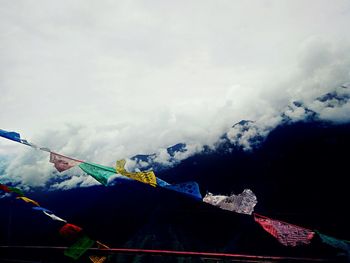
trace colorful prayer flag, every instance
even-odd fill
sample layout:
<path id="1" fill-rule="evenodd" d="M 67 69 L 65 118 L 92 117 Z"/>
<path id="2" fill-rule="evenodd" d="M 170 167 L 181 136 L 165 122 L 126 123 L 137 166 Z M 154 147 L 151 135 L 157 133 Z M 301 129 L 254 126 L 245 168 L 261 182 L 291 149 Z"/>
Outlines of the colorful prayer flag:
<path id="1" fill-rule="evenodd" d="M 232 194 L 230 196 L 220 195 L 214 195 L 210 193 L 207 193 L 205 197 L 203 198 L 203 202 L 205 202 L 213 205 L 225 210 L 232 211 L 243 214 L 247 214 L 251 215 L 254 210 L 254 208 L 257 203 L 257 199 L 254 193 L 249 189 L 244 189 L 244 191 L 240 194 L 236 195 Z"/>
<path id="2" fill-rule="evenodd" d="M 79 238 L 73 245 L 69 247 L 64 251 L 64 255 L 72 258 L 75 260 L 79 259 L 88 249 L 92 247 L 95 242 L 95 241 L 91 239 L 87 236 L 82 236 L 84 237 Z"/>
<path id="3" fill-rule="evenodd" d="M 0 190 L 1 190 L 5 192 L 10 193 L 11 191 L 6 185 L 0 184 Z"/>
<path id="4" fill-rule="evenodd" d="M 182 183 L 178 184 L 170 185 L 165 186 L 165 188 L 179 192 L 190 196 L 195 198 L 196 199 L 201 200 L 202 198 L 199 188 L 199 185 L 195 182 L 185 182 L 187 183 Z"/>
<path id="5" fill-rule="evenodd" d="M 344 240 L 340 240 L 327 235 L 322 234 L 317 231 L 316 232 L 319 236 L 322 242 L 335 248 L 337 248 L 347 252 L 349 255 L 350 253 L 350 242 Z"/>
<path id="6" fill-rule="evenodd" d="M 92 255 L 88 257 L 90 258 L 89 259 L 94 263 L 104 263 L 107 259 L 107 257 L 105 256 L 96 256 Z"/>
<path id="7" fill-rule="evenodd" d="M 13 187 L 8 187 L 8 188 L 10 191 L 15 193 L 19 195 L 20 196 L 24 196 L 24 194 L 20 189 Z"/>
<path id="8" fill-rule="evenodd" d="M 300 245 L 306 245 L 311 243 L 311 241 L 315 234 L 313 231 L 281 221 L 275 220 L 255 214 L 254 215 L 254 220 L 262 226 L 262 228 L 273 236 L 282 244 L 286 246 L 290 246 L 294 247 Z"/>
<path id="9" fill-rule="evenodd" d="M 116 174 L 114 168 L 100 165 L 92 163 L 84 162 L 85 163 L 81 163 L 79 166 L 82 170 L 93 177 L 99 182 L 104 185 L 107 186 L 108 182 L 108 178 Z"/>
<path id="10" fill-rule="evenodd" d="M 33 210 L 42 211 L 42 212 L 53 213 L 51 211 L 45 208 L 38 206 L 34 207 L 32 207 Z"/>
<path id="11" fill-rule="evenodd" d="M 220 207 L 219 204 L 224 200 L 228 198 L 230 196 L 222 195 L 213 195 L 212 193 L 208 192 L 203 199 L 203 202 L 208 203 L 214 206 Z"/>
<path id="12" fill-rule="evenodd" d="M 156 184 L 161 187 L 164 187 L 170 185 L 170 184 L 163 180 L 157 177 L 156 178 Z"/>
<path id="13" fill-rule="evenodd" d="M 40 148 L 38 146 L 32 143 L 31 143 L 24 139 L 21 139 L 21 143 L 36 149 Z"/>
<path id="14" fill-rule="evenodd" d="M 60 172 L 62 172 L 71 168 L 81 163 L 83 161 L 76 160 L 59 154 L 52 152 L 50 152 L 50 162 L 53 163 L 54 163 L 55 168 Z"/>
<path id="15" fill-rule="evenodd" d="M 36 206 L 37 207 L 32 207 L 32 209 L 39 211 L 41 211 L 46 215 L 52 219 L 56 221 L 61 221 L 67 223 L 67 221 L 53 214 L 53 212 L 47 209 L 42 207 Z"/>
<path id="16" fill-rule="evenodd" d="M 40 206 L 39 203 L 33 200 L 23 196 L 19 196 L 21 197 L 17 197 L 17 199 L 20 199 L 28 203 L 31 203 L 35 205 L 36 206 Z"/>
<path id="17" fill-rule="evenodd" d="M 68 239 L 72 239 L 77 238 L 82 230 L 80 227 L 73 224 L 66 223 L 59 231 L 60 235 Z"/>
<path id="18" fill-rule="evenodd" d="M 10 140 L 15 141 L 21 143 L 21 141 L 20 134 L 16 132 L 12 132 L 0 129 L 0 136 Z"/>
<path id="19" fill-rule="evenodd" d="M 43 211 L 44 214 L 48 216 L 52 219 L 56 221 L 61 221 L 67 223 L 67 221 L 57 216 L 52 213 L 49 213 L 45 211 Z"/>
<path id="20" fill-rule="evenodd" d="M 107 257 L 105 256 L 98 256 L 92 255 L 88 257 L 90 258 L 90 260 L 94 263 L 104 263 L 107 259 Z M 105 245 L 98 241 L 96 241 L 96 243 L 98 247 L 98 249 L 109 249 L 109 247 Z"/>
<path id="21" fill-rule="evenodd" d="M 126 171 L 124 167 L 126 162 L 123 158 L 123 160 L 118 160 L 116 163 L 116 172 L 130 178 L 155 187 L 157 184 L 156 176 L 155 175 L 153 171 L 139 172 L 135 172 L 131 173 Z"/>

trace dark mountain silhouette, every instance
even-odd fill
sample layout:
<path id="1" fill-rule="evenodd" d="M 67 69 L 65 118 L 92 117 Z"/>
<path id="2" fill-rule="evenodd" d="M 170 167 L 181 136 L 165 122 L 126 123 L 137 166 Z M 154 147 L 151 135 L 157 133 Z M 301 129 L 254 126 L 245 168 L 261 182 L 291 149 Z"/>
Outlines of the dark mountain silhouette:
<path id="1" fill-rule="evenodd" d="M 347 163 L 350 144 L 350 124 L 335 125 L 323 122 L 284 123 L 269 133 L 253 151 L 245 151 L 239 146 L 231 144 L 229 140 L 221 140 L 215 150 L 207 148 L 202 152 L 192 156 L 172 167 L 159 169 L 156 176 L 171 183 L 197 181 L 204 196 L 207 191 L 217 194 L 241 193 L 245 188 L 249 188 L 257 195 L 258 203 L 255 210 L 261 214 L 302 226 L 342 239 L 348 239 L 350 234 L 348 207 Z M 84 228 L 88 235 L 113 247 L 123 247 L 241 253 L 273 255 L 306 256 L 324 257 L 337 255 L 337 251 L 322 244 L 316 240 L 312 245 L 298 248 L 284 247 L 254 222 L 252 217 L 222 210 L 205 203 L 199 202 L 181 194 L 135 182 L 125 181 L 110 187 L 99 186 L 54 192 L 36 191 L 27 194 L 32 198 L 61 217 Z M 37 211 L 31 210 L 28 205 L 12 198 L 2 198 L 0 202 L 0 243 L 8 245 L 68 245 L 58 236 L 58 229 L 62 224 L 54 221 Z M 130 258 L 119 256 L 115 260 L 129 262 Z M 184 149 L 185 145 L 179 145 L 176 149 Z M 243 122 L 237 125 L 246 125 L 252 122 Z M 135 258 L 142 261 L 148 258 Z"/>

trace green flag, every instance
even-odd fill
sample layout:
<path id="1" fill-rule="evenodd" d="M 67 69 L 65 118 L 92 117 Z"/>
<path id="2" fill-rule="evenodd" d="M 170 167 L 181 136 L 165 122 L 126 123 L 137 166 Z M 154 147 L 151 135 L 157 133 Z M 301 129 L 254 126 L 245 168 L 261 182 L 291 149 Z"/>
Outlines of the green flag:
<path id="1" fill-rule="evenodd" d="M 100 165 L 92 163 L 84 162 L 85 163 L 81 163 L 79 166 L 82 170 L 93 177 L 99 182 L 104 185 L 107 186 L 109 176 L 110 177 L 116 174 L 116 172 L 114 168 Z"/>
<path id="2" fill-rule="evenodd" d="M 24 196 L 24 194 L 20 189 L 13 187 L 8 187 L 8 189 L 12 192 L 16 193 L 20 196 Z"/>
<path id="3" fill-rule="evenodd" d="M 342 240 L 337 239 L 320 233 L 321 232 L 316 231 L 316 232 L 319 236 L 320 237 L 322 242 L 335 248 L 341 249 L 341 250 L 345 251 L 350 254 L 350 244 L 348 241 Z"/>
<path id="4" fill-rule="evenodd" d="M 74 259 L 75 260 L 79 259 L 88 249 L 92 247 L 95 242 L 95 241 L 91 239 L 87 236 L 82 236 L 84 237 L 79 238 L 73 245 L 69 247 L 64 251 L 64 255 Z"/>

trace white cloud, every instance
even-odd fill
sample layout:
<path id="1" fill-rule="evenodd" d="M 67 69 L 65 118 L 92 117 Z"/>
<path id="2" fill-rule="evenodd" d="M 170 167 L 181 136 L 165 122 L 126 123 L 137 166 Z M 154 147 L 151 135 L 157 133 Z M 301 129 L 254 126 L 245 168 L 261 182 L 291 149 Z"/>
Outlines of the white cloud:
<path id="1" fill-rule="evenodd" d="M 44 157 L 45 153 L 26 148 L 22 153 L 18 155 L 13 159 L 11 161 L 4 171 L 3 180 L 6 181 L 11 181 L 15 183 L 20 183 L 24 185 L 43 187 L 50 178 L 51 174 L 51 166 L 48 162 L 48 160 L 45 161 Z"/>
<path id="2" fill-rule="evenodd" d="M 113 166 L 115 160 L 132 156 L 139 153 L 150 154 L 179 142 L 194 146 L 189 151 L 177 154 L 176 159 L 185 158 L 205 144 L 211 145 L 235 123 L 243 119 L 254 120 L 258 128 L 244 133 L 239 141 L 249 149 L 249 140 L 257 133 L 265 134 L 281 120 L 280 114 L 295 100 L 305 101 L 305 105 L 320 107 L 319 118 L 342 121 L 347 120 L 349 108 L 347 104 L 332 109 L 312 104 L 315 98 L 349 81 L 350 51 L 348 28 L 350 21 L 350 2 L 343 0 L 279 1 L 223 2 L 201 1 L 140 1 L 61 1 L 53 3 L 42 0 L 32 3 L 18 0 L 3 2 L 0 11 L 0 82 L 1 128 L 18 132 L 31 141 L 66 155 L 107 165 Z M 9 180 L 43 187 L 52 176 L 53 168 L 46 162 L 49 157 L 0 140 L 0 155 L 15 155 L 6 171 Z M 285 113 L 293 120 L 301 119 L 305 114 L 300 107 L 292 107 Z M 67 185 L 82 184 L 82 177 L 68 179 Z M 165 154 L 157 156 L 163 162 L 167 162 L 169 158 Z"/>
<path id="3" fill-rule="evenodd" d="M 336 91 L 331 94 L 336 97 L 324 101 L 316 100 L 309 104 L 309 108 L 319 114 L 319 118 L 323 120 L 339 123 L 344 123 L 350 121 L 350 88 L 343 88 L 341 87 L 336 89 Z"/>
<path id="4" fill-rule="evenodd" d="M 179 151 L 175 152 L 174 157 L 175 160 L 180 161 L 185 159 L 203 150 L 203 145 L 195 144 L 187 144 L 184 150 L 185 151 Z"/>
<path id="5" fill-rule="evenodd" d="M 11 194 L 7 193 L 2 193 L 4 192 L 0 193 L 0 199 L 6 198 L 11 196 Z"/>
<path id="6" fill-rule="evenodd" d="M 153 160 L 153 161 L 166 166 L 169 165 L 170 165 L 171 156 L 169 154 L 166 149 L 162 148 L 164 149 L 159 149 L 154 159 Z"/>
<path id="7" fill-rule="evenodd" d="M 299 107 L 291 106 L 290 108 L 285 111 L 285 115 L 295 121 L 297 121 L 305 119 L 306 112 L 304 108 L 303 107 Z"/>
<path id="8" fill-rule="evenodd" d="M 71 176 L 70 178 L 59 183 L 55 183 L 52 185 L 52 189 L 68 190 L 74 188 L 78 186 L 81 187 L 87 187 L 95 185 L 99 185 L 99 183 L 93 178 L 89 176 L 85 175 L 73 175 L 75 176 Z"/>

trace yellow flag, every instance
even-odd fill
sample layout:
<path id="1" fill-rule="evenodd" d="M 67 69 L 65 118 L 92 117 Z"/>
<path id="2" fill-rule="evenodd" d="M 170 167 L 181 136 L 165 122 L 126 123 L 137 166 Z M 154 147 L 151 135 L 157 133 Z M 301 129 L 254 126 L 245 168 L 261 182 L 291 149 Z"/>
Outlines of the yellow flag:
<path id="1" fill-rule="evenodd" d="M 36 206 L 40 206 L 39 203 L 33 200 L 23 196 L 19 197 L 17 197 L 17 199 L 21 199 L 26 202 L 29 203 L 31 203 L 35 205 Z"/>
<path id="2" fill-rule="evenodd" d="M 124 167 L 126 162 L 124 159 L 122 160 L 118 160 L 116 163 L 116 169 L 117 173 L 121 174 L 130 178 L 141 182 L 147 184 L 149 184 L 155 187 L 157 185 L 156 181 L 156 177 L 153 171 L 141 172 L 135 172 L 131 173 L 126 171 Z"/>
<path id="3" fill-rule="evenodd" d="M 95 256 L 91 255 L 93 256 L 89 256 L 90 260 L 94 263 L 104 263 L 107 259 L 107 257 L 105 256 Z"/>
<path id="4" fill-rule="evenodd" d="M 90 260 L 94 263 L 104 263 L 107 259 L 107 257 L 105 256 L 98 256 L 92 255 L 88 257 L 90 258 Z M 98 245 L 98 249 L 108 249 L 109 247 L 98 241 L 96 241 L 97 245 Z"/>

